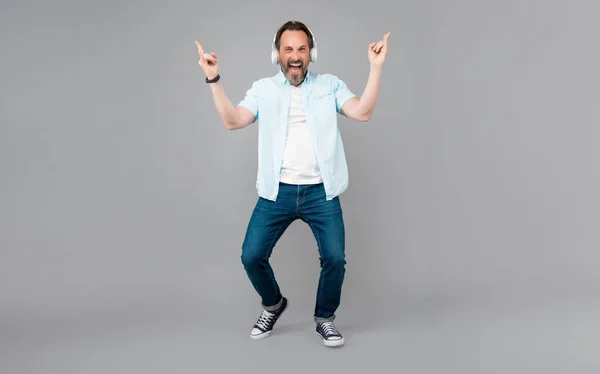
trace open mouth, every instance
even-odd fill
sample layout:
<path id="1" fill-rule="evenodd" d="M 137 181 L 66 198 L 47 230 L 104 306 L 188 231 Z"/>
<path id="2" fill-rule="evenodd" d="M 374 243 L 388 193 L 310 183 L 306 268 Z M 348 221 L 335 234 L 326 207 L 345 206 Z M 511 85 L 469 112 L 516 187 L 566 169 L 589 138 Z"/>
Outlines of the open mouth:
<path id="1" fill-rule="evenodd" d="M 288 66 L 288 71 L 292 74 L 300 74 L 302 69 L 301 63 L 289 63 Z"/>

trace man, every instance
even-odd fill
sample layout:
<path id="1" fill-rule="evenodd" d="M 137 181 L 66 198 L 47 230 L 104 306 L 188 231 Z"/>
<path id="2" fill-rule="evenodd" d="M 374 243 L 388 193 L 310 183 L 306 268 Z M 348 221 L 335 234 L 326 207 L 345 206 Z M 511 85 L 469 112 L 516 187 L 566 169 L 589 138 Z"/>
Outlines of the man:
<path id="1" fill-rule="evenodd" d="M 273 43 L 272 62 L 280 65 L 280 71 L 274 76 L 256 80 L 238 105 L 234 106 L 225 93 L 218 70 L 218 56 L 214 53 L 206 53 L 197 40 L 199 63 L 211 88 L 216 108 L 227 129 L 232 130 L 240 129 L 259 121 L 259 146 L 256 188 L 259 196 L 248 225 L 242 247 L 241 262 L 251 282 L 261 299 L 262 312 L 250 333 L 251 339 L 259 339 L 269 336 L 276 322 L 288 305 L 288 299 L 282 295 L 269 262 L 269 258 L 275 245 L 288 226 L 298 218 L 308 224 L 316 240 L 321 266 L 313 318 L 316 323 L 316 330 L 327 347 L 344 345 L 344 338 L 333 323 L 340 301 L 345 269 L 345 231 L 339 195 L 346 190 L 348 183 L 348 172 L 342 141 L 337 125 L 337 113 L 363 123 L 371 118 L 378 95 L 383 64 L 386 56 L 389 32 L 379 41 L 367 45 L 370 70 L 366 86 L 360 98 L 351 92 L 344 82 L 334 75 L 315 73 L 309 69 L 309 63 L 316 61 L 317 47 L 314 35 L 302 22 L 290 21 L 278 28 Z"/>

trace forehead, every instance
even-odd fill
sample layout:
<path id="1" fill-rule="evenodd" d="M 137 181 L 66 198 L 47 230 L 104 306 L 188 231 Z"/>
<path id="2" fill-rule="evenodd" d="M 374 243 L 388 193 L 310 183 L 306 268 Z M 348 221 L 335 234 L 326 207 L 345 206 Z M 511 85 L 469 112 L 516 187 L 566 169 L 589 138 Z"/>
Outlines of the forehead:
<path id="1" fill-rule="evenodd" d="M 281 36 L 280 43 L 281 46 L 290 46 L 295 47 L 304 46 L 308 46 L 308 37 L 304 31 L 298 30 L 285 30 Z"/>

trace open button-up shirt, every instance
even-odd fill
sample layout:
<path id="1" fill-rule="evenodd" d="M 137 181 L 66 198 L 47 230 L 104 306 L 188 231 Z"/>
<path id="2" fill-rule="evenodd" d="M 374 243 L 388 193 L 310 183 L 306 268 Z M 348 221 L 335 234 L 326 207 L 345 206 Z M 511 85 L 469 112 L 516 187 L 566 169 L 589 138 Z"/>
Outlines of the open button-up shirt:
<path id="1" fill-rule="evenodd" d="M 348 185 L 348 169 L 342 139 L 338 127 L 338 114 L 346 101 L 356 96 L 341 79 L 331 74 L 314 73 L 308 70 L 307 75 L 301 86 L 304 110 L 312 141 L 314 151 L 323 182 L 327 200 L 331 200 L 346 190 Z M 259 196 L 269 200 L 275 201 L 277 197 L 284 151 L 286 142 L 288 113 L 291 95 L 291 84 L 280 70 L 276 75 L 254 81 L 239 104 L 253 113 L 258 124 L 258 167 L 256 185 Z"/>

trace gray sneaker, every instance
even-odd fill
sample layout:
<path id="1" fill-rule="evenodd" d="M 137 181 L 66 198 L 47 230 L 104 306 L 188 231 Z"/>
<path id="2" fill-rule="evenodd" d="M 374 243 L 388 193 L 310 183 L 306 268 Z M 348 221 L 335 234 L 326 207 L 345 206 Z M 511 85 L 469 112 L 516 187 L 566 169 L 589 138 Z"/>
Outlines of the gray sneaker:
<path id="1" fill-rule="evenodd" d="M 340 346 L 344 344 L 344 339 L 341 333 L 337 329 L 333 323 L 334 322 L 319 322 L 316 326 L 316 331 L 322 339 L 325 346 L 333 347 Z"/>
<path id="2" fill-rule="evenodd" d="M 257 340 L 268 337 L 271 333 L 277 320 L 286 309 L 288 305 L 288 300 L 283 296 L 282 304 L 278 309 L 272 312 L 267 311 L 263 310 L 257 321 L 254 325 L 252 330 L 250 334 L 251 339 Z"/>

